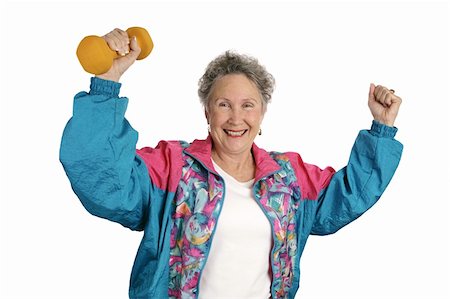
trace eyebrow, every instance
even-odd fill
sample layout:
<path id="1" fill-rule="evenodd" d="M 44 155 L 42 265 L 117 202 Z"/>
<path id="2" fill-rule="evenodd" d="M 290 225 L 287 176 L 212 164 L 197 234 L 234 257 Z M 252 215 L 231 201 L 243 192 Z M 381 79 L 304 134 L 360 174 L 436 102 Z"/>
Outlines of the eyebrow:
<path id="1" fill-rule="evenodd" d="M 230 102 L 232 101 L 227 98 L 223 97 L 219 97 L 219 98 L 214 99 L 214 103 L 215 103 L 220 100 L 224 100 Z M 250 101 L 248 100 L 258 103 L 258 102 L 256 99 L 252 98 L 245 98 L 241 100 L 244 101 Z"/>

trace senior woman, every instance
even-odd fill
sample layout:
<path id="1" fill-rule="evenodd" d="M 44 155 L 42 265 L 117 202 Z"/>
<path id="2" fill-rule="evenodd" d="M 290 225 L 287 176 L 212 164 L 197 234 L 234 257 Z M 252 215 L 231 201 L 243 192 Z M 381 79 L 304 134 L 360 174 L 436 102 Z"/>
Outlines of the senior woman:
<path id="1" fill-rule="evenodd" d="M 110 47 L 123 55 L 108 72 L 91 79 L 90 91 L 75 95 L 73 115 L 65 129 L 61 145 L 60 157 L 73 189 L 85 207 L 90 213 L 119 223 L 133 230 L 145 232 L 132 269 L 129 298 L 294 298 L 299 286 L 300 273 L 299 261 L 309 234 L 324 235 L 333 233 L 361 215 L 377 201 L 390 181 L 400 160 L 402 145 L 393 138 L 397 130 L 393 126 L 401 99 L 385 87 L 370 85 L 369 106 L 374 118 L 371 129 L 360 131 L 353 147 L 348 165 L 337 172 L 330 168 L 322 169 L 303 162 L 298 153 L 267 152 L 255 145 L 254 140 L 261 131 L 261 126 L 274 86 L 274 79 L 255 58 L 230 52 L 221 55 L 211 62 L 199 82 L 199 95 L 205 110 L 209 133 L 207 138 L 190 143 L 161 141 L 156 148 L 145 147 L 136 151 L 137 133 L 124 117 L 128 102 L 127 98 L 119 97 L 120 77 L 136 59 L 140 50 L 134 38 L 130 40 L 126 32 L 117 29 L 104 36 Z"/>

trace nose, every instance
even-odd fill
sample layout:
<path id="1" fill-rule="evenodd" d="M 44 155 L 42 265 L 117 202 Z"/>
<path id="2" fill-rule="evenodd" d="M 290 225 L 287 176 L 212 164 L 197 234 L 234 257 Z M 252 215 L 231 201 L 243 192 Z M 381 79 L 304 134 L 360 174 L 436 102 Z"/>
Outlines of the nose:
<path id="1" fill-rule="evenodd" d="M 243 112 L 241 109 L 237 108 L 233 108 L 232 110 L 231 108 L 230 115 L 228 121 L 230 124 L 234 125 L 238 125 L 242 123 L 243 119 Z"/>

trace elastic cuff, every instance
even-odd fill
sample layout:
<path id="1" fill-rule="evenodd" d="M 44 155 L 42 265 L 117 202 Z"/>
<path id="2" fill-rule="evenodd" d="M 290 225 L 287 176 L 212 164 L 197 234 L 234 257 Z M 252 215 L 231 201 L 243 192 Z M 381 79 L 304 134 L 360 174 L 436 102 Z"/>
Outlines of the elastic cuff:
<path id="1" fill-rule="evenodd" d="M 372 124 L 370 131 L 372 134 L 379 137 L 394 138 L 398 130 L 396 127 L 391 127 L 383 124 L 373 119 Z"/>
<path id="2" fill-rule="evenodd" d="M 121 83 L 113 81 L 107 80 L 102 79 L 97 77 L 92 77 L 91 80 L 90 88 L 90 92 L 88 92 L 92 95 L 103 95 L 111 97 L 118 97 L 120 91 Z"/>

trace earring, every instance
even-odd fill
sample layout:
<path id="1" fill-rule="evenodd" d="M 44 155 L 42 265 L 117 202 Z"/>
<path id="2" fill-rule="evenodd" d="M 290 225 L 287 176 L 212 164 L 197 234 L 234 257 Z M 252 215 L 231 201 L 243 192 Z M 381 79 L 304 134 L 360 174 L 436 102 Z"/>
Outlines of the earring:
<path id="1" fill-rule="evenodd" d="M 208 123 L 207 127 L 209 134 L 211 132 L 211 128 L 209 123 Z"/>
<path id="2" fill-rule="evenodd" d="M 262 129 L 260 127 L 258 134 L 258 135 L 262 135 Z"/>

